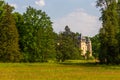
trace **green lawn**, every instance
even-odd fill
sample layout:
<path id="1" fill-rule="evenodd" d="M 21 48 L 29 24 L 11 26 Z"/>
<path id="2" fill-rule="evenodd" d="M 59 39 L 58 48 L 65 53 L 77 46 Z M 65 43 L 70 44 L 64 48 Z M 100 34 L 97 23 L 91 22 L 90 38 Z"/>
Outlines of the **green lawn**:
<path id="1" fill-rule="evenodd" d="M 68 62 L 59 64 L 57 63 L 0 63 L 0 80 L 120 80 L 120 66 L 114 66 L 98 65 L 82 62 L 81 63 L 77 62 L 73 62 L 69 61 Z"/>

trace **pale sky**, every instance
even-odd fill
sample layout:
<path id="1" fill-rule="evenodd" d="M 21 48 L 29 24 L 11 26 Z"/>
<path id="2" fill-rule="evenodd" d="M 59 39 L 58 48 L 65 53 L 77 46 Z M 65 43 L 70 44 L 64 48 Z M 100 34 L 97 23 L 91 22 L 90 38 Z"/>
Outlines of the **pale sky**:
<path id="1" fill-rule="evenodd" d="M 100 13 L 98 8 L 96 8 L 96 0 L 4 0 L 7 2 L 11 5 L 15 7 L 16 8 L 15 11 L 22 13 L 26 11 L 26 7 L 31 6 L 37 9 L 41 9 L 41 10 L 46 12 L 48 15 L 49 16 L 51 17 L 51 21 L 53 22 L 53 28 L 55 32 L 60 33 L 58 32 L 63 31 L 65 26 L 68 25 L 70 27 L 71 31 L 76 32 L 82 33 L 85 36 L 93 36 L 98 33 L 101 26 L 101 22 L 99 21 Z"/>

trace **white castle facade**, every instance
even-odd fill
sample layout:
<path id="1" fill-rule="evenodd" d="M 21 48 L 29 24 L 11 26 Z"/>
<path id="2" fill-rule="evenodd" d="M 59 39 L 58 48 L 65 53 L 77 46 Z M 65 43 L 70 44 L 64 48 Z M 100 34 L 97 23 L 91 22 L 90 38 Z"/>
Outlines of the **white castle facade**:
<path id="1" fill-rule="evenodd" d="M 81 51 L 81 55 L 84 56 L 86 56 L 87 53 L 89 53 L 89 56 L 92 56 L 92 46 L 91 41 L 89 37 L 85 37 L 80 35 L 78 39 L 79 41 L 79 47 Z"/>

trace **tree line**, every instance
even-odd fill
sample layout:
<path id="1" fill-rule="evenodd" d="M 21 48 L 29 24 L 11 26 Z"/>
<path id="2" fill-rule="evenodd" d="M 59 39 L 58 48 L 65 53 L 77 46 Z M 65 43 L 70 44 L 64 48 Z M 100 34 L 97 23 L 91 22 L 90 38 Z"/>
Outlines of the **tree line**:
<path id="1" fill-rule="evenodd" d="M 38 10 L 30 6 L 28 7 L 27 8 L 25 13 L 21 14 L 18 12 L 13 12 L 14 8 L 15 7 L 11 7 L 8 3 L 3 2 L 5 1 L 0 1 L 0 62 L 46 62 L 50 60 L 63 61 L 67 60 L 68 59 L 78 59 L 80 55 L 78 46 L 77 45 L 77 36 L 80 34 L 72 32 L 68 26 L 65 27 L 65 31 L 61 32 L 58 34 L 54 32 L 52 26 L 52 22 L 47 14 L 41 10 Z"/>
<path id="2" fill-rule="evenodd" d="M 46 62 L 50 60 L 59 61 L 63 61 L 62 62 L 68 59 L 80 59 L 81 57 L 81 51 L 79 48 L 78 43 L 78 39 L 77 37 L 81 34 L 72 32 L 68 26 L 65 26 L 65 30 L 64 31 L 59 33 L 59 34 L 54 32 L 52 26 L 52 22 L 47 14 L 41 10 L 38 10 L 30 6 L 29 6 L 23 14 L 21 14 L 18 12 L 13 12 L 14 8 L 15 7 L 12 7 L 8 4 L 3 1 L 0 1 L 0 62 Z M 93 37 L 91 37 L 92 43 L 93 55 L 100 63 L 109 64 L 120 64 L 120 0 L 117 1 L 119 2 L 115 2 L 118 0 L 97 0 L 97 7 L 100 7 L 101 15 L 100 19 L 102 22 L 102 27 L 99 32 L 99 34 L 98 34 Z"/>

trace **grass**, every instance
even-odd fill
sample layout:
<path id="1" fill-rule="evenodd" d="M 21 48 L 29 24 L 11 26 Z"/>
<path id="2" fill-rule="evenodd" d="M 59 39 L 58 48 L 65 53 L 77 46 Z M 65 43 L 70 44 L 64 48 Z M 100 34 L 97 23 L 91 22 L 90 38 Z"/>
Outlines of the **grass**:
<path id="1" fill-rule="evenodd" d="M 86 61 L 66 61 L 68 62 L 57 64 L 59 63 L 0 63 L 0 80 L 120 80 L 120 66 L 104 65 L 94 64 L 89 61 L 89 63 L 86 63 Z"/>

